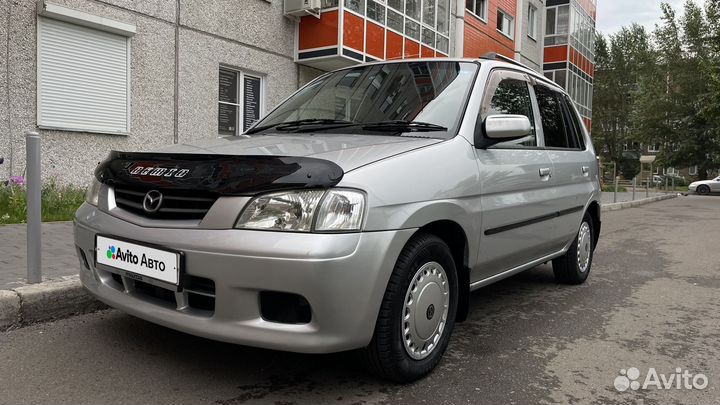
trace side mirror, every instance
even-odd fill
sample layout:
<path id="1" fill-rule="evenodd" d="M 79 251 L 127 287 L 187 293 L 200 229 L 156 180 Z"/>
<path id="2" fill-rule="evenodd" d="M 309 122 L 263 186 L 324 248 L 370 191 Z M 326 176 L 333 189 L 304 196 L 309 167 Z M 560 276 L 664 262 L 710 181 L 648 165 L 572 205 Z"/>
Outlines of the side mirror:
<path id="1" fill-rule="evenodd" d="M 484 120 L 480 129 L 475 131 L 475 146 L 478 148 L 486 148 L 495 144 L 507 141 L 519 139 L 523 138 L 531 134 L 532 128 L 530 121 L 527 116 L 521 115 L 491 115 Z"/>

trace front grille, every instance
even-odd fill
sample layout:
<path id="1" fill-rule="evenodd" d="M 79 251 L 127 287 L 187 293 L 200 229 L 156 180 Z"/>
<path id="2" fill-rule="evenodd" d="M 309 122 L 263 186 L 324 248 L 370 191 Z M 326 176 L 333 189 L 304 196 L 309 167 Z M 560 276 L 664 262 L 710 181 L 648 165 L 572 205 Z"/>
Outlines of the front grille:
<path id="1" fill-rule="evenodd" d="M 163 197 L 161 206 L 159 210 L 150 214 L 144 209 L 143 202 L 146 195 L 149 190 L 143 190 L 120 187 L 115 187 L 114 192 L 116 205 L 123 209 L 145 217 L 159 219 L 202 219 L 207 213 L 217 199 L 217 196 L 206 193 L 194 191 L 166 190 L 159 190 Z"/>

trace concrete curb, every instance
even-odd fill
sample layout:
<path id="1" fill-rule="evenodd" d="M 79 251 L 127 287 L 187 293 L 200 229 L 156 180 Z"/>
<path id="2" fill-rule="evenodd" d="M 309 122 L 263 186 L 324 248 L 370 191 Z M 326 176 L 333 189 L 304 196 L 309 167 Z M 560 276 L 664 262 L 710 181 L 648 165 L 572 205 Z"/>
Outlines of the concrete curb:
<path id="1" fill-rule="evenodd" d="M 605 212 L 608 211 L 614 211 L 622 209 L 634 207 L 650 203 L 669 199 L 677 197 L 679 195 L 676 193 L 674 194 L 669 194 L 642 199 L 638 200 L 621 202 L 608 204 L 601 204 L 601 211 Z"/>
<path id="2" fill-rule="evenodd" d="M 14 327 L 68 317 L 74 315 L 92 312 L 108 307 L 88 294 L 82 286 L 78 276 L 71 276 L 61 280 L 47 281 L 42 283 L 25 285 L 11 290 L 0 290 L 0 330 L 6 330 Z"/>

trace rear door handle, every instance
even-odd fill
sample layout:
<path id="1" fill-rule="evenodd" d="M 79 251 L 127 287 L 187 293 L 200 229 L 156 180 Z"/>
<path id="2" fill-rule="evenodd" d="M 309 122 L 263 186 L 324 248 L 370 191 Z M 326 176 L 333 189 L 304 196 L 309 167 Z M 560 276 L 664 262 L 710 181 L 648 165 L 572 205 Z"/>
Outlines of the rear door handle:
<path id="1" fill-rule="evenodd" d="M 539 171 L 539 175 L 542 177 L 546 177 L 550 176 L 552 172 L 550 168 L 540 168 Z"/>
<path id="2" fill-rule="evenodd" d="M 582 166 L 582 173 L 585 174 L 589 173 L 589 166 Z"/>

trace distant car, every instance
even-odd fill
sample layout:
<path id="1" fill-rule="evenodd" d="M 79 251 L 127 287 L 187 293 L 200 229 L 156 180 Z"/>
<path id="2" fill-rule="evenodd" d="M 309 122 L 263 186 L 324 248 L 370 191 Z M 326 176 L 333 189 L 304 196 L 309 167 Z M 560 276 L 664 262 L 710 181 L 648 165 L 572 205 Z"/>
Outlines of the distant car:
<path id="1" fill-rule="evenodd" d="M 719 176 L 711 180 L 707 180 L 692 182 L 688 187 L 689 192 L 692 192 L 703 195 L 720 192 L 720 176 Z"/>
<path id="2" fill-rule="evenodd" d="M 663 176 L 659 175 L 653 175 L 653 182 L 655 185 L 659 185 L 664 183 L 665 180 Z"/>

